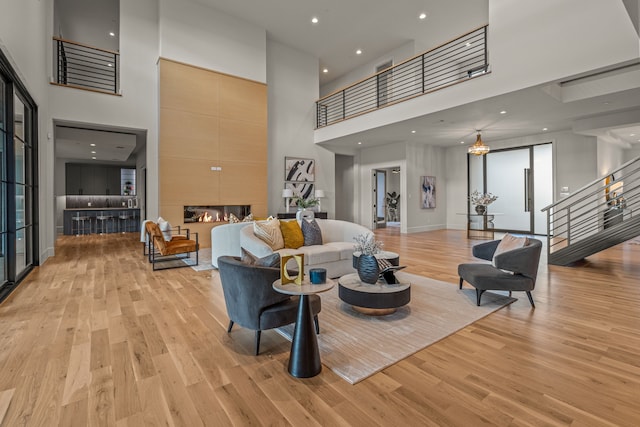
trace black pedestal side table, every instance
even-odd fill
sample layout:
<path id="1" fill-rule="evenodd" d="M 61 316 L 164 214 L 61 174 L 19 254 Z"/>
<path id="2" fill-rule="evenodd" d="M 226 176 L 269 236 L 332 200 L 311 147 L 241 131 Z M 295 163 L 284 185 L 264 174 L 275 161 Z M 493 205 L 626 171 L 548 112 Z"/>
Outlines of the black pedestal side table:
<path id="1" fill-rule="evenodd" d="M 288 370 L 293 377 L 300 378 L 309 378 L 319 374 L 322 368 L 313 318 L 308 296 L 314 294 L 325 292 L 333 288 L 335 284 L 331 279 L 327 279 L 326 283 L 322 284 L 311 284 L 306 278 L 302 285 L 298 285 L 290 283 L 282 286 L 280 278 L 273 283 L 273 289 L 284 294 L 300 296 L 295 327 L 292 342 Z"/>

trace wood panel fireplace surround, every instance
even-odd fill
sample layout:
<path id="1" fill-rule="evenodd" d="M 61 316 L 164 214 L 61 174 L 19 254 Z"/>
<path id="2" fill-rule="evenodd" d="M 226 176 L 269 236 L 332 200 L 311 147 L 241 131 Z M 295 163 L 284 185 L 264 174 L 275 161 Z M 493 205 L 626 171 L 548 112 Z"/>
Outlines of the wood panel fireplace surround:
<path id="1" fill-rule="evenodd" d="M 232 214 L 241 220 L 251 213 L 251 205 L 232 205 L 230 206 L 184 206 L 184 224 L 199 223 L 215 223 L 228 222 L 231 214 Z"/>

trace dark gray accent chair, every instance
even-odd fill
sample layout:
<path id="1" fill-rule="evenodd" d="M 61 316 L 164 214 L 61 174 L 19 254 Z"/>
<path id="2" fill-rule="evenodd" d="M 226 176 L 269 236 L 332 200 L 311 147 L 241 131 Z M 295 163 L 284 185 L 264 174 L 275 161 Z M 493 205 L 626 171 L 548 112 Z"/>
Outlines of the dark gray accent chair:
<path id="1" fill-rule="evenodd" d="M 529 238 L 529 242 L 527 246 L 498 254 L 495 260 L 495 268 L 492 264 L 478 263 L 467 263 L 458 265 L 458 274 L 460 278 L 460 290 L 464 280 L 476 288 L 477 305 L 480 306 L 481 295 L 487 290 L 507 290 L 510 296 L 512 291 L 525 291 L 532 307 L 536 308 L 531 293 L 535 286 L 542 245 L 541 240 Z M 491 261 L 498 245 L 500 239 L 475 245 L 472 249 L 473 255 L 477 258 Z M 511 271 L 515 274 L 508 273 L 501 270 Z"/>
<path id="2" fill-rule="evenodd" d="M 227 332 L 231 332 L 233 326 L 236 322 L 241 326 L 255 331 L 255 355 L 259 354 L 261 331 L 284 326 L 295 322 L 298 308 L 299 297 L 283 294 L 274 290 L 272 286 L 273 282 L 280 278 L 280 269 L 276 268 L 251 265 L 241 262 L 239 257 L 225 256 L 220 256 L 217 261 L 227 311 L 230 321 Z M 309 295 L 309 301 L 314 318 L 316 333 L 319 333 L 318 314 L 321 310 L 321 298 L 317 295 Z"/>

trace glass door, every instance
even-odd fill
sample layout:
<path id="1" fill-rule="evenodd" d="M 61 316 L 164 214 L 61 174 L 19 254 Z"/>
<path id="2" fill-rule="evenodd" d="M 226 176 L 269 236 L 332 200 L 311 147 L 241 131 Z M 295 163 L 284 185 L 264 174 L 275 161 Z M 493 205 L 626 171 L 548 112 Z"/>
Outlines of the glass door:
<path id="1" fill-rule="evenodd" d="M 6 58 L 0 51 L 0 210 L 0 301 L 8 295 L 37 262 L 38 247 L 37 242 L 37 163 L 37 107 Z"/>
<path id="2" fill-rule="evenodd" d="M 497 200 L 488 206 L 488 211 L 495 215 L 494 225 L 496 229 L 514 231 L 528 234 L 532 234 L 532 210 L 531 189 L 532 191 L 530 148 L 525 148 L 491 152 L 486 155 L 486 187 L 488 192 L 498 196 Z"/>
<path id="3" fill-rule="evenodd" d="M 468 155 L 469 194 L 476 190 L 482 193 L 491 193 L 499 198 L 488 206 L 487 213 L 494 216 L 493 224 L 496 230 L 528 234 L 539 234 L 543 235 L 547 233 L 546 216 L 540 209 L 552 203 L 553 195 L 552 143 L 539 144 L 539 145 L 492 151 L 483 157 Z M 469 208 L 470 213 L 473 207 L 470 203 Z"/>
<path id="4" fill-rule="evenodd" d="M 0 286 L 7 284 L 7 233 L 8 235 L 7 224 L 6 189 L 7 187 L 6 172 L 7 132 L 6 95 L 8 88 L 5 80 L 0 74 L 0 160 L 0 251 Z"/>

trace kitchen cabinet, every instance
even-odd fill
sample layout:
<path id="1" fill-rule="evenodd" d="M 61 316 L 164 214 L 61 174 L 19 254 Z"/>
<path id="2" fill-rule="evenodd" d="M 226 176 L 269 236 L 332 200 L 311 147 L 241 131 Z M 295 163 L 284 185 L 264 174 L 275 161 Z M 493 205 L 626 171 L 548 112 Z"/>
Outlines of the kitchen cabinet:
<path id="1" fill-rule="evenodd" d="M 66 195 L 121 195 L 121 167 L 100 165 L 78 164 L 72 164 L 70 163 L 66 165 L 65 176 L 66 181 L 65 185 Z"/>

